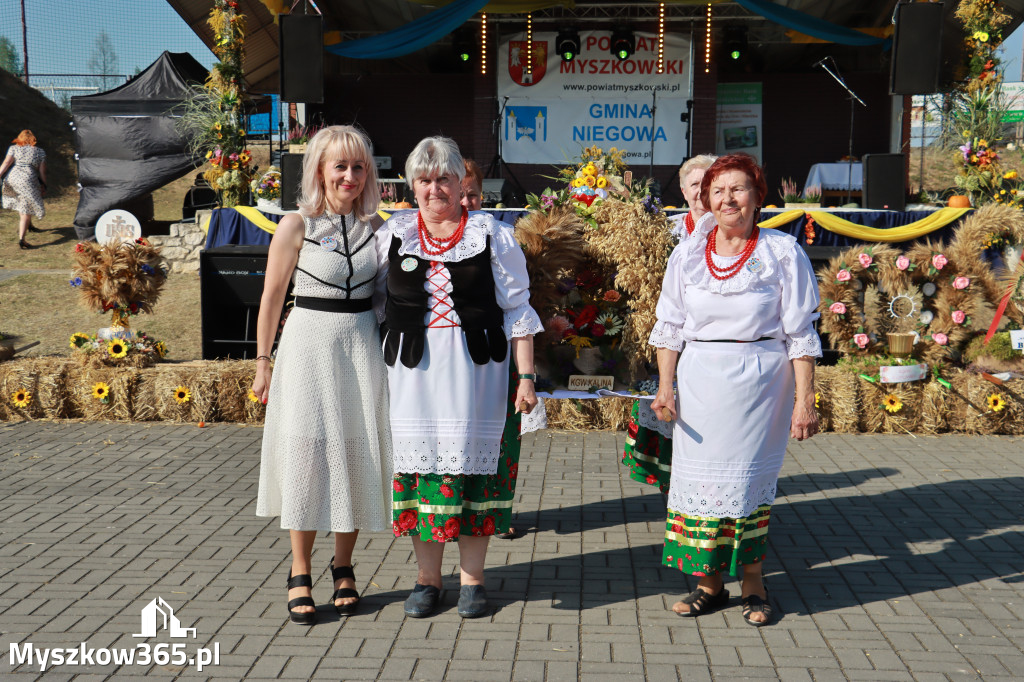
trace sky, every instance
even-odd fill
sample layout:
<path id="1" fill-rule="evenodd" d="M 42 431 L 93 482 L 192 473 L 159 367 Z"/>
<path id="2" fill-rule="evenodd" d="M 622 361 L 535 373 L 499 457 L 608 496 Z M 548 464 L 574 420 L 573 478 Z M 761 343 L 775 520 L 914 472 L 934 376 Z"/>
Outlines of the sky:
<path id="1" fill-rule="evenodd" d="M 216 59 L 165 0 L 25 0 L 30 75 L 38 73 L 90 73 L 87 66 L 100 32 L 105 31 L 112 40 L 117 58 L 118 73 L 131 74 L 148 66 L 165 50 L 191 53 L 199 62 L 208 68 Z M 21 0 L 0 0 L 0 33 L 20 48 L 22 44 Z"/>

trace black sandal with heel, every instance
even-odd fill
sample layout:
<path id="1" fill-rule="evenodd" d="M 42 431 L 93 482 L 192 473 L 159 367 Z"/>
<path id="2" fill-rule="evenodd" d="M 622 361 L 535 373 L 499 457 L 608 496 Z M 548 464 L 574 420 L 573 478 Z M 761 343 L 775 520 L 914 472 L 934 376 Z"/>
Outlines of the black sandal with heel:
<path id="1" fill-rule="evenodd" d="M 312 606 L 315 610 L 316 605 L 314 601 L 311 597 L 305 596 L 292 599 L 288 602 L 287 607 L 290 619 L 294 623 L 302 625 L 311 625 L 317 623 L 317 612 L 296 612 L 291 609 L 301 606 Z M 307 587 L 312 588 L 312 579 L 310 574 L 301 574 L 293 577 L 290 570 L 287 584 L 288 590 L 300 587 Z"/>
<path id="2" fill-rule="evenodd" d="M 332 597 L 332 603 L 339 599 L 352 598 L 357 600 L 353 602 L 339 605 L 335 604 L 335 607 L 339 616 L 345 616 L 354 615 L 357 611 L 361 599 L 357 590 L 350 588 L 337 588 Z M 335 584 L 338 580 L 347 578 L 355 581 L 354 571 L 352 566 L 335 567 L 332 560 L 330 566 L 333 580 Z"/>
<path id="3" fill-rule="evenodd" d="M 691 610 L 677 614 L 682 617 L 695 617 L 716 611 L 726 606 L 729 600 L 729 591 L 723 587 L 717 594 L 712 594 L 699 588 L 681 599 L 682 603 L 688 604 Z"/>
<path id="4" fill-rule="evenodd" d="M 774 612 L 772 607 L 769 602 L 767 591 L 764 599 L 753 593 L 742 599 L 742 614 L 745 621 L 750 625 L 756 627 L 762 627 L 771 623 L 773 619 Z M 753 620 L 750 616 L 755 613 L 762 613 L 765 617 L 764 621 Z"/>

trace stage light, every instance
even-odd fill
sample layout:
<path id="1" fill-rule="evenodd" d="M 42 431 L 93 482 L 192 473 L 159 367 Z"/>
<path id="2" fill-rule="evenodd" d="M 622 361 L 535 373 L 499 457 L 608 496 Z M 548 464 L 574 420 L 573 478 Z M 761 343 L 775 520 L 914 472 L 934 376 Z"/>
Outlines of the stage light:
<path id="1" fill-rule="evenodd" d="M 610 44 L 610 50 L 613 56 L 621 60 L 626 60 L 634 53 L 635 47 L 635 39 L 632 30 L 627 28 L 619 28 L 612 32 Z"/>
<path id="2" fill-rule="evenodd" d="M 480 58 L 480 71 L 481 75 L 485 75 L 487 72 L 487 14 L 482 12 L 481 21 L 481 28 L 480 45 L 481 49 Z"/>
<path id="3" fill-rule="evenodd" d="M 473 54 L 477 48 L 473 35 L 469 27 L 463 27 L 455 32 L 452 45 L 455 56 L 458 62 L 465 65 L 470 62 Z"/>
<path id="4" fill-rule="evenodd" d="M 526 37 L 527 47 L 527 55 L 525 67 L 525 73 L 529 76 L 531 76 L 530 81 L 532 83 L 532 67 L 533 63 L 532 56 L 533 31 L 532 22 L 532 13 L 527 13 L 527 33 Z"/>
<path id="5" fill-rule="evenodd" d="M 664 26 L 665 2 L 659 3 L 658 43 L 657 73 L 661 74 L 664 73 Z"/>
<path id="6" fill-rule="evenodd" d="M 738 61 L 746 57 L 748 48 L 747 31 L 745 27 L 733 26 L 725 28 L 724 35 L 725 53 L 734 61 Z"/>
<path id="7" fill-rule="evenodd" d="M 710 71 L 711 54 L 712 40 L 712 4 L 709 2 L 706 7 L 706 27 L 705 50 L 705 67 L 704 71 L 707 75 Z"/>
<path id="8" fill-rule="evenodd" d="M 577 30 L 572 28 L 562 28 L 557 35 L 555 44 L 557 53 L 559 54 L 564 62 L 571 62 L 579 55 L 580 49 L 580 38 Z"/>

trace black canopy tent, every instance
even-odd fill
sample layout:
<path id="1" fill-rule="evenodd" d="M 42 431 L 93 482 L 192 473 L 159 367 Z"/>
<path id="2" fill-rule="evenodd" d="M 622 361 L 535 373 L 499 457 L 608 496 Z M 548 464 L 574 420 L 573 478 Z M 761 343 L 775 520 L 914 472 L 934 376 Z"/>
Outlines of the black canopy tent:
<path id="1" fill-rule="evenodd" d="M 80 239 L 92 238 L 96 221 L 105 212 L 145 195 L 193 170 L 197 163 L 187 154 L 185 141 L 175 128 L 175 109 L 182 105 L 190 88 L 205 81 L 208 71 L 188 53 L 172 53 L 165 51 L 153 64 L 126 84 L 107 92 L 71 98 L 71 105 L 79 167 L 80 198 L 74 221 L 76 232 Z"/>

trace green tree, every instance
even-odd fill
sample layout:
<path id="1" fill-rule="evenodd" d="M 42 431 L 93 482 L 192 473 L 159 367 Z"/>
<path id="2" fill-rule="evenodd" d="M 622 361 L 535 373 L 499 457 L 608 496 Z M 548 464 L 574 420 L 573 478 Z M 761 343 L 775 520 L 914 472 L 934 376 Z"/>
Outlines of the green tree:
<path id="1" fill-rule="evenodd" d="M 5 36 L 0 36 L 0 68 L 16 76 L 21 76 L 23 72 L 22 62 L 20 54 L 12 42 Z"/>
<path id="2" fill-rule="evenodd" d="M 88 68 L 95 74 L 103 77 L 92 81 L 105 92 L 118 84 L 118 79 L 109 77 L 117 72 L 118 64 L 118 58 L 112 42 L 109 36 L 105 31 L 101 31 L 95 41 L 94 47 L 88 62 Z"/>

